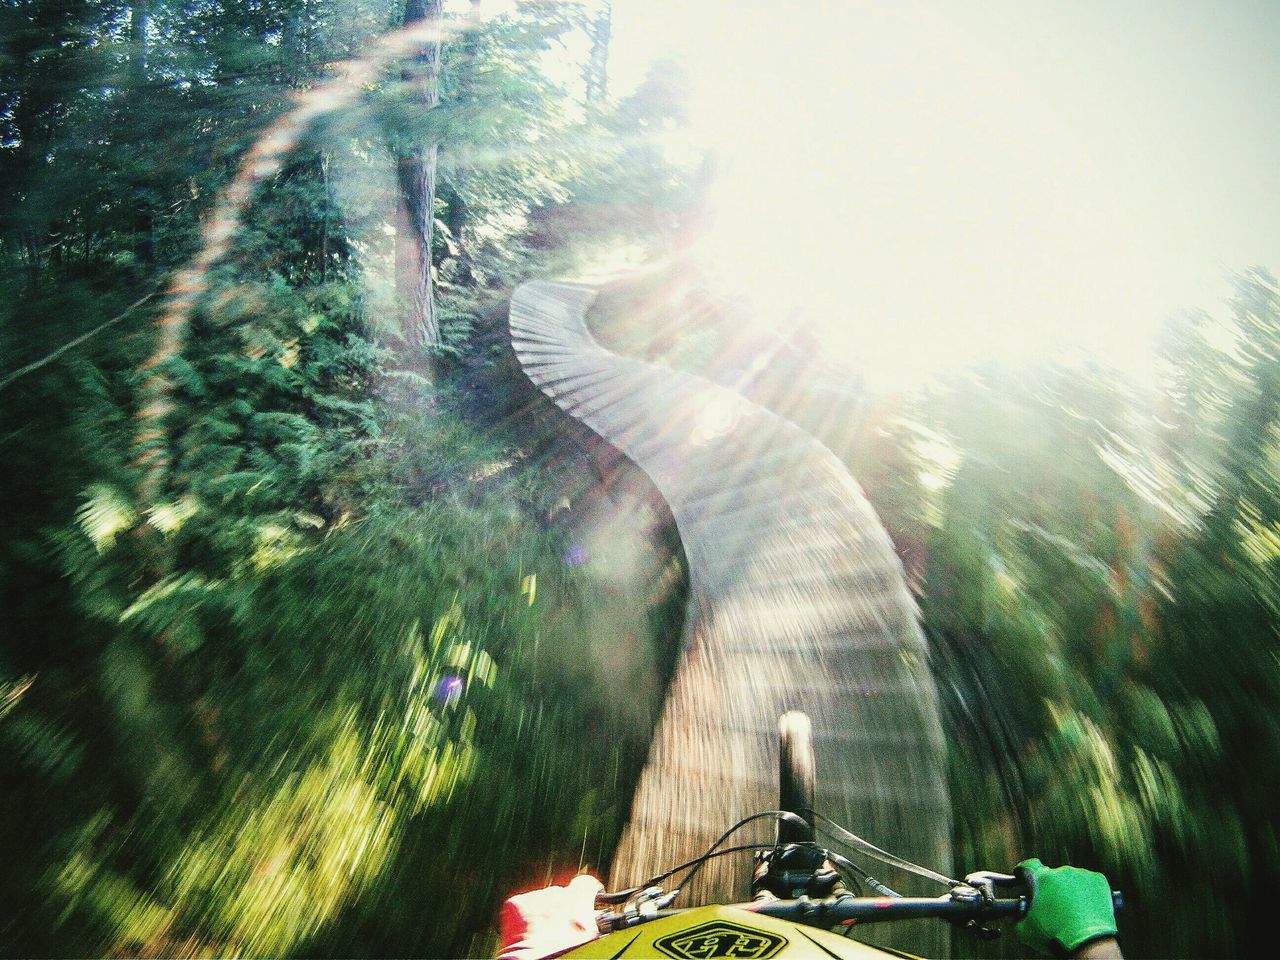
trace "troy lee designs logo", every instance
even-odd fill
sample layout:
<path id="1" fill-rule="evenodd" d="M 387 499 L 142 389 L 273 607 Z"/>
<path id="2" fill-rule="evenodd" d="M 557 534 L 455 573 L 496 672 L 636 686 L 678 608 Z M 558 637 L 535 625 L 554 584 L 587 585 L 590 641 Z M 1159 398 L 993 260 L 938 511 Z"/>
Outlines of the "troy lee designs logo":
<path id="1" fill-rule="evenodd" d="M 667 935 L 654 941 L 654 945 L 665 954 L 678 960 L 709 960 L 713 958 L 751 958 L 755 960 L 767 960 L 777 954 L 787 943 L 786 939 L 775 934 L 748 928 L 726 921 L 712 921 L 692 928 Z"/>

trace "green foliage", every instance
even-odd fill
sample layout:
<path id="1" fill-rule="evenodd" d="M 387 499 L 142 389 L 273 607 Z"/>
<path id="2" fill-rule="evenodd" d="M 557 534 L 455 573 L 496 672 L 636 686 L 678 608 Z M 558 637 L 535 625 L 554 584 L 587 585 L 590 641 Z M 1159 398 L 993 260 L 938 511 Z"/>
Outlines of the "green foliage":
<path id="1" fill-rule="evenodd" d="M 97 637 L 74 662 L 48 657 L 35 675 L 5 686 L 0 748 L 17 761 L 25 796 L 47 796 L 59 807 L 60 821 L 40 825 L 50 845 L 32 861 L 25 898 L 38 921 L 11 932 L 18 952 L 103 951 L 279 954 L 297 950 L 450 953 L 489 920 L 495 899 L 550 850 L 574 847 L 606 852 L 620 824 L 621 806 L 598 799 L 576 819 L 556 816 L 558 805 L 614 782 L 635 762 L 635 729 L 621 729 L 569 751 L 548 748 L 551 731 L 616 727 L 582 671 L 549 672 L 545 648 L 566 664 L 581 660 L 590 585 L 561 561 L 564 537 L 527 520 L 525 482 L 485 464 L 500 448 L 437 415 L 415 440 L 453 469 L 416 508 L 400 492 L 331 520 L 310 512 L 259 511 L 259 500 L 241 497 L 206 506 L 197 494 L 144 515 L 119 488 L 91 487 L 75 527 L 57 536 L 83 624 Z M 443 848 L 459 863 L 485 860 L 484 884 L 451 921 L 371 932 L 360 924 L 365 910 L 420 889 L 405 876 Z M 139 537 L 155 526 L 180 549 L 183 568 L 139 587 Z M 506 819 L 506 836 L 490 857 L 469 849 L 488 821 Z M 372 471 L 388 477 L 406 448 L 377 450 Z M 73 683 L 88 684 L 89 698 L 73 708 L 65 696 Z M 494 782 L 526 785 L 515 795 L 490 791 Z M 106 737 L 87 734 L 94 714 Z M 30 702 L 34 690 L 47 691 L 42 706 Z"/>
<path id="2" fill-rule="evenodd" d="M 624 716 L 593 651 L 642 642 L 647 655 L 679 635 L 679 561 L 629 595 L 564 562 L 570 535 L 558 505 L 583 495 L 582 459 L 545 403 L 534 403 L 494 334 L 508 286 L 579 256 L 537 237 L 541 211 L 575 204 L 609 110 L 588 121 L 547 69 L 544 55 L 577 21 L 560 5 L 525 5 L 446 45 L 441 108 L 408 113 L 395 68 L 350 111 L 324 118 L 249 206 L 230 252 L 212 275 L 182 348 L 162 362 L 173 392 L 158 441 L 170 464 L 158 490 L 139 493 L 138 409 L 159 301 L 13 381 L 0 392 L 1 499 L 15 508 L 0 547 L 0 586 L 9 624 L 0 657 L 0 841 L 11 868 L 0 874 L 0 951 L 6 955 L 456 955 L 484 939 L 501 896 L 546 872 L 609 858 L 657 700 L 634 695 Z M 300 90 L 399 19 L 395 4 L 316 2 L 99 5 L 23 0 L 0 9 L 0 376 L 47 357 L 167 281 L 198 249 L 200 224 L 250 145 Z M 436 251 L 445 376 L 430 386 L 394 351 L 392 147 L 430 135 L 442 144 Z M 633 190 L 670 186 L 665 169 Z"/>
<path id="3" fill-rule="evenodd" d="M 1128 951 L 1161 955 L 1231 955 L 1251 952 L 1248 917 L 1274 878 L 1275 809 L 1270 808 L 1280 727 L 1271 719 L 1280 700 L 1280 675 L 1274 655 L 1276 589 L 1271 531 L 1280 493 L 1274 446 L 1280 410 L 1276 388 L 1280 307 L 1273 279 L 1256 272 L 1242 278 L 1229 318 L 1192 317 L 1172 326 L 1166 348 L 1166 378 L 1160 395 L 1143 398 L 1103 372 L 1041 371 L 1032 379 L 989 372 L 954 383 L 921 402 L 897 428 L 902 454 L 918 484 L 895 515 L 898 539 L 926 545 L 922 606 L 951 720 L 954 794 L 970 799 L 958 812 L 960 864 L 1012 863 L 1026 855 L 1095 866 L 1126 890 L 1131 907 L 1120 920 Z"/>

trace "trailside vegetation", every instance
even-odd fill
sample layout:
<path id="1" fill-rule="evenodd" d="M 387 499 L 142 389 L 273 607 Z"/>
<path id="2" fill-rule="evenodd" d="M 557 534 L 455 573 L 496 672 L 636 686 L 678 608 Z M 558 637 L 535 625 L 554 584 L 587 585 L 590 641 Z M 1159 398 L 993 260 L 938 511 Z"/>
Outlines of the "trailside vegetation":
<path id="1" fill-rule="evenodd" d="M 653 113 L 643 96 L 586 106 L 575 79 L 554 75 L 551 54 L 591 22 L 574 6 L 523 3 L 505 15 L 462 23 L 439 44 L 439 95 L 424 105 L 419 64 L 387 64 L 343 109 L 320 115 L 250 197 L 219 199 L 255 141 L 268 144 L 292 103 L 415 11 L 386 3 L 98 4 L 21 0 L 0 10 L 0 262 L 0 391 L 6 520 L 0 555 L 6 626 L 0 657 L 1 951 L 7 956 L 456 955 L 486 951 L 496 905 L 510 890 L 608 861 L 683 618 L 681 557 L 656 503 L 634 584 L 599 577 L 586 561 L 598 481 L 585 439 L 522 380 L 506 342 L 504 303 L 515 283 L 589 259 L 610 230 L 659 248 L 669 242 L 645 211 L 684 189 L 677 166 L 637 168 L 628 110 Z M 401 317 L 403 177 L 440 154 L 418 239 L 430 242 L 429 310 Z M 155 323 L 184 291 L 165 288 L 209 241 L 202 233 L 233 200 L 241 223 L 219 258 L 207 257 L 192 309 L 159 339 Z M 593 219 L 591 206 L 611 179 L 627 181 L 635 209 Z M 615 676 L 598 654 L 627 647 L 636 666 Z M 627 681 L 628 711 L 612 709 Z M 551 228 L 573 213 L 573 234 Z"/>
<path id="2" fill-rule="evenodd" d="M 1280 290 L 1273 275 L 1256 269 L 1236 278 L 1236 295 L 1220 313 L 1191 312 L 1170 322 L 1163 342 L 1158 383 L 1141 390 L 1109 371 L 1044 368 L 1021 377 L 993 370 L 972 373 L 901 406 L 877 426 L 897 468 L 881 474 L 878 501 L 914 573 L 951 735 L 959 863 L 1010 864 L 1033 854 L 1049 862 L 1087 863 L 1105 872 L 1127 898 L 1120 920 L 1126 955 L 1238 957 L 1266 952 L 1255 917 L 1277 880 L 1275 795 L 1278 789 L 1280 662 L 1277 658 L 1277 519 L 1280 515 Z M 997 953 L 1019 955 L 1011 942 Z"/>

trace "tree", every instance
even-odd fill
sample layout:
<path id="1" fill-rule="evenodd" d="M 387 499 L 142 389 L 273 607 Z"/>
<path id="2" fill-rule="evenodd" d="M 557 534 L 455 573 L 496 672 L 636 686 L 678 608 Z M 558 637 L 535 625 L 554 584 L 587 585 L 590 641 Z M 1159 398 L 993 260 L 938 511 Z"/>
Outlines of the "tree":
<path id="1" fill-rule="evenodd" d="M 608 59 L 612 22 L 612 5 L 610 0 L 603 0 L 590 18 L 587 27 L 591 45 L 588 60 L 584 70 L 585 88 L 585 98 L 588 104 L 601 104 L 608 94 Z"/>
<path id="2" fill-rule="evenodd" d="M 400 312 L 402 336 L 416 349 L 428 350 L 439 345 L 440 338 L 433 293 L 432 270 L 432 248 L 438 143 L 431 139 L 401 145 L 397 165 L 400 193 L 396 219 L 396 289 Z M 441 44 L 439 32 L 442 21 L 442 0 L 405 0 L 403 23 L 405 28 L 422 26 L 426 37 L 420 51 L 403 71 L 402 79 L 415 104 L 423 111 L 434 109 L 439 102 Z"/>

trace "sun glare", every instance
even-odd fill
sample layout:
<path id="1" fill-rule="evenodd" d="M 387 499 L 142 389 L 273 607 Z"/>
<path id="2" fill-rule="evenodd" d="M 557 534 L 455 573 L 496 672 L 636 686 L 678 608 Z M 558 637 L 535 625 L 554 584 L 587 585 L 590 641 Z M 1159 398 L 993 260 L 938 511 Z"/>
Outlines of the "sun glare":
<path id="1" fill-rule="evenodd" d="M 1242 96 L 1275 110 L 1276 68 L 1257 39 L 1242 38 L 1232 16 L 1203 19 L 1199 7 L 1168 15 L 1137 8 L 1120 16 L 1094 3 L 1069 11 L 1046 5 L 811 4 L 805 8 L 759 2 L 671 4 L 621 0 L 614 5 L 614 62 L 623 81 L 654 55 L 682 60 L 693 84 L 693 139 L 714 154 L 718 175 L 711 200 L 716 220 L 697 253 L 730 291 L 750 298 L 775 323 L 802 323 L 874 381 L 902 382 L 990 358 L 1010 364 L 1087 355 L 1146 377 L 1158 327 L 1172 313 L 1221 301 L 1227 272 L 1280 261 L 1280 243 L 1260 222 L 1275 223 L 1280 192 L 1265 187 L 1280 160 L 1280 146 L 1256 127 L 1227 131 Z M 1218 77 L 1212 53 L 1257 68 Z M 1176 97 L 1186 87 L 1196 88 L 1195 102 Z"/>

